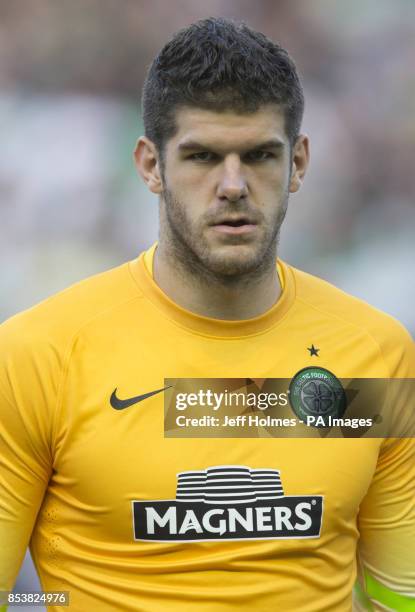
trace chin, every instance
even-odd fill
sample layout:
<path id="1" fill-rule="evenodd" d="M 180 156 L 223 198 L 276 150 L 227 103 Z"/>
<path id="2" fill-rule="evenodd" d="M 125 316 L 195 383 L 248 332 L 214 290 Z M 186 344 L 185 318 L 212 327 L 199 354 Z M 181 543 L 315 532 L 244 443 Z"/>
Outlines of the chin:
<path id="1" fill-rule="evenodd" d="M 219 252 L 212 252 L 206 259 L 202 259 L 202 262 L 211 273 L 222 276 L 231 277 L 238 277 L 255 272 L 261 265 L 263 258 L 261 253 L 253 252 L 253 248 L 239 248 L 234 246 L 230 248 L 219 249 Z M 231 249 L 235 251 L 232 254 Z"/>

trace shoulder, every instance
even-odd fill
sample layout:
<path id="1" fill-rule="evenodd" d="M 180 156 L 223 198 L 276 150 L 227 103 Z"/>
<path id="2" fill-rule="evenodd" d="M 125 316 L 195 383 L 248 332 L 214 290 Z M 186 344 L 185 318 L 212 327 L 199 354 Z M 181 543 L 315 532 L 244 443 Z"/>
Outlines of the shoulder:
<path id="1" fill-rule="evenodd" d="M 338 327 L 343 327 L 347 333 L 377 345 L 383 358 L 387 363 L 391 376 L 415 376 L 415 346 L 412 337 L 403 325 L 393 317 L 362 300 L 343 291 L 330 283 L 312 275 L 292 267 L 288 266 L 294 278 L 296 293 L 296 301 L 305 308 L 310 309 L 321 317 L 325 317 L 328 323 Z"/>
<path id="2" fill-rule="evenodd" d="M 0 341 L 3 353 L 12 348 L 26 350 L 35 345 L 37 351 L 46 346 L 54 351 L 65 346 L 82 328 L 100 317 L 115 311 L 130 301 L 141 297 L 140 290 L 131 277 L 127 263 L 80 281 L 44 300 L 32 307 L 13 316 L 0 325 Z"/>

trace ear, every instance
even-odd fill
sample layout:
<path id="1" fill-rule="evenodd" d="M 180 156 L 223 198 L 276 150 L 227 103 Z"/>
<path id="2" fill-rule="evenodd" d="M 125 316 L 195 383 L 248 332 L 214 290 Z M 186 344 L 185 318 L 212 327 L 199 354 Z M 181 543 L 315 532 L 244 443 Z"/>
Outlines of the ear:
<path id="1" fill-rule="evenodd" d="M 162 184 L 159 160 L 159 156 L 156 147 L 153 142 L 146 137 L 143 136 L 138 139 L 134 153 L 135 164 L 138 172 L 152 193 L 159 194 L 162 192 Z"/>
<path id="2" fill-rule="evenodd" d="M 291 176 L 289 190 L 292 193 L 297 192 L 301 187 L 309 162 L 309 138 L 305 135 L 300 135 L 297 139 L 293 149 L 292 156 Z"/>

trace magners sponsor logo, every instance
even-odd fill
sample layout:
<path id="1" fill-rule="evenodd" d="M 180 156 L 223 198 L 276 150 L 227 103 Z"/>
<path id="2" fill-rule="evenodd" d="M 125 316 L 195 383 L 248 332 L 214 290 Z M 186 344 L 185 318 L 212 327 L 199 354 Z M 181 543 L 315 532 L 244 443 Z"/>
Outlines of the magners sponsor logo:
<path id="1" fill-rule="evenodd" d="M 212 466 L 204 470 L 178 473 L 176 499 L 149 501 L 133 501 L 133 520 L 135 541 L 186 541 L 307 538 L 319 537 L 322 521 L 323 497 L 318 495 L 306 496 L 285 496 L 283 490 L 279 470 L 271 469 L 252 469 L 246 466 Z"/>

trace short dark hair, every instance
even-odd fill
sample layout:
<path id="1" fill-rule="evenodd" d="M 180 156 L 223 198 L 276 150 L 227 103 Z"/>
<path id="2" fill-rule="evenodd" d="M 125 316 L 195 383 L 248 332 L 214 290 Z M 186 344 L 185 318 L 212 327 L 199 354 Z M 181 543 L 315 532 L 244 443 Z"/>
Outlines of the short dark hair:
<path id="1" fill-rule="evenodd" d="M 142 99 L 142 109 L 146 136 L 153 141 L 161 154 L 166 141 L 174 136 L 176 130 L 175 113 L 180 107 L 190 106 L 217 111 L 233 110 L 239 113 L 253 113 L 262 105 L 272 103 L 279 105 L 284 112 L 286 133 L 292 147 L 299 133 L 304 109 L 303 91 L 295 65 L 287 51 L 261 33 L 253 30 L 243 23 L 221 18 L 208 18 L 194 23 L 178 32 L 161 50 L 151 64 L 144 83 Z"/>

